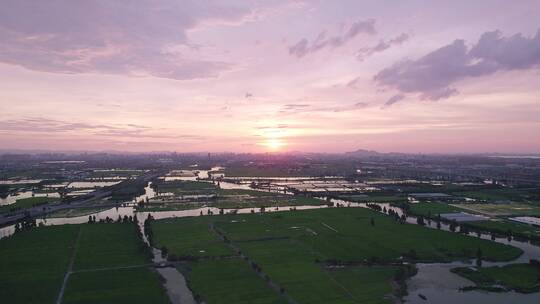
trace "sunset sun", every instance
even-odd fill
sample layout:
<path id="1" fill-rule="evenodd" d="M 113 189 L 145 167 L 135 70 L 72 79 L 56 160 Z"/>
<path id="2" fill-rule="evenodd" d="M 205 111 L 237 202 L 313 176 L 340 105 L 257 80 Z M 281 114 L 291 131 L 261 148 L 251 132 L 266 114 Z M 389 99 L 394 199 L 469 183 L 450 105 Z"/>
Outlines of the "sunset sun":
<path id="1" fill-rule="evenodd" d="M 285 146 L 285 142 L 281 139 L 275 138 L 268 138 L 261 144 L 264 145 L 268 150 L 273 151 L 279 151 Z"/>

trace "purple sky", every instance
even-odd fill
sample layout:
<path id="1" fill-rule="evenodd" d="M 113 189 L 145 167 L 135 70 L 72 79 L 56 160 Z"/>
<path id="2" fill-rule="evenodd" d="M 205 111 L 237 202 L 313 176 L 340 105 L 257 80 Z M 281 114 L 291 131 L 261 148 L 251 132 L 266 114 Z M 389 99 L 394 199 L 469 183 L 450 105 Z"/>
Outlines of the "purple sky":
<path id="1" fill-rule="evenodd" d="M 244 1 L 119 0 L 83 1 L 59 0 L 43 1 L 3 0 L 0 11 L 0 149 L 122 150 L 127 151 L 304 151 L 337 152 L 365 149 L 406 152 L 478 152 L 529 153 L 540 152 L 540 3 L 536 1 Z"/>

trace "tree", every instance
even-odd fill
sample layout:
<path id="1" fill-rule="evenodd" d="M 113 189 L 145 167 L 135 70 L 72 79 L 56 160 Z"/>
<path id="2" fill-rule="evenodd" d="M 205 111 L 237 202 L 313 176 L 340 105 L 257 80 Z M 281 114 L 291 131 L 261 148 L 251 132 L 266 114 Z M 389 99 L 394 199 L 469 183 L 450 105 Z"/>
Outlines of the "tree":
<path id="1" fill-rule="evenodd" d="M 480 248 L 477 249 L 476 258 L 476 263 L 477 267 L 481 267 L 482 265 L 482 252 Z"/>
<path id="2" fill-rule="evenodd" d="M 457 227 L 457 223 L 454 219 L 450 224 L 449 229 L 451 230 L 449 231 L 455 232 Z"/>
<path id="3" fill-rule="evenodd" d="M 415 250 L 413 249 L 411 249 L 408 254 L 408 257 L 413 260 L 416 260 L 417 258 L 417 254 Z"/>
<path id="4" fill-rule="evenodd" d="M 166 258 L 168 254 L 168 248 L 166 246 L 162 246 L 161 249 L 161 254 L 162 258 Z"/>

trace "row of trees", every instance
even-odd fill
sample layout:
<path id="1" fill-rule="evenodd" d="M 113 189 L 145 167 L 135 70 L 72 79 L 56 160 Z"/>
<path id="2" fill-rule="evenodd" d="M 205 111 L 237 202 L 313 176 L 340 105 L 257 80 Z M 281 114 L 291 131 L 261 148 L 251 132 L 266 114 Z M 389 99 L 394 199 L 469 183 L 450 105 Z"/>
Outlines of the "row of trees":
<path id="1" fill-rule="evenodd" d="M 37 225 L 36 219 L 34 218 L 25 218 L 23 221 L 16 223 L 14 229 L 16 230 L 13 232 L 17 233 L 25 230 L 29 230 L 36 227 Z"/>
<path id="2" fill-rule="evenodd" d="M 107 216 L 105 219 L 99 219 L 99 221 L 96 220 L 96 216 L 94 216 L 90 215 L 89 217 L 88 215 L 88 222 L 89 224 L 100 223 L 134 223 L 132 222 L 138 223 L 137 215 L 133 216 L 129 216 L 125 215 L 123 217 L 119 215 L 116 221 L 115 221 L 111 218 Z"/>

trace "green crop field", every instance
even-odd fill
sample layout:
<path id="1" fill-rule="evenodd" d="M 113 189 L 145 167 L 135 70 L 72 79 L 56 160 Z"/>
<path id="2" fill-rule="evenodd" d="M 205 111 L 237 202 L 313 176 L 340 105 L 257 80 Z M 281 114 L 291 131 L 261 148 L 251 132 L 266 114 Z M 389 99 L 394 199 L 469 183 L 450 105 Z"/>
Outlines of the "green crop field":
<path id="1" fill-rule="evenodd" d="M 31 231 L 23 231 L 7 239 L 0 240 L 0 298 L 3 303 L 53 303 L 57 296 L 72 253 L 72 248 L 78 232 L 79 227 L 71 225 L 55 226 L 38 228 Z"/>
<path id="2" fill-rule="evenodd" d="M 196 181 L 162 181 L 154 185 L 159 192 L 169 192 L 178 195 L 183 195 L 206 194 L 214 193 L 218 190 L 217 186 L 210 182 Z"/>
<path id="3" fill-rule="evenodd" d="M 70 276 L 64 297 L 63 303 L 76 304 L 107 303 L 124 304 L 141 303 L 169 303 L 167 296 L 160 284 L 158 274 L 149 268 L 145 268 L 122 269 L 75 273 Z"/>
<path id="4" fill-rule="evenodd" d="M 69 269 L 70 262 L 73 258 L 72 272 L 67 281 L 67 287 L 63 303 L 167 303 L 167 298 L 156 275 L 149 267 L 148 251 L 137 237 L 135 224 L 131 223 L 113 224 L 94 224 L 47 226 L 19 232 L 9 238 L 0 240 L 0 298 L 7 303 L 54 303 L 58 296 L 66 273 Z"/>
<path id="5" fill-rule="evenodd" d="M 540 206 L 536 205 L 528 204 L 461 204 L 460 208 L 466 209 L 478 213 L 480 213 L 491 216 L 500 216 L 523 215 L 540 215 Z"/>
<path id="6" fill-rule="evenodd" d="M 505 200 L 517 202 L 524 202 L 537 201 L 539 188 L 505 188 L 503 189 L 485 189 L 473 191 L 468 191 L 456 192 L 452 194 L 456 195 L 473 198 L 489 202 L 496 201 L 500 200 L 505 201 Z"/>
<path id="7" fill-rule="evenodd" d="M 517 233 L 525 235 L 540 235 L 540 228 L 534 227 L 530 225 L 514 222 L 502 219 L 485 221 L 471 222 L 467 224 L 470 226 L 476 228 L 485 229 L 489 231 L 493 231 L 499 233 L 504 234 L 510 231 L 513 233 Z"/>
<path id="8" fill-rule="evenodd" d="M 506 266 L 498 267 L 470 268 L 466 267 L 454 268 L 452 271 L 472 281 L 481 289 L 489 289 L 494 285 L 501 285 L 509 289 L 524 293 L 540 292 L 540 267 L 530 264 L 511 264 Z"/>
<path id="9" fill-rule="evenodd" d="M 238 248 L 257 264 L 268 277 L 282 288 L 298 303 L 387 303 L 391 292 L 392 269 L 372 269 L 375 273 L 371 276 L 368 270 L 356 267 L 342 269 L 351 272 L 337 273 L 326 266 L 334 263 L 363 265 L 368 261 L 372 264 L 384 266 L 397 261 L 402 257 L 415 261 L 443 262 L 473 257 L 479 247 L 487 260 L 511 260 L 520 255 L 522 250 L 513 247 L 453 233 L 430 229 L 415 225 L 397 223 L 390 217 L 364 208 L 331 208 L 302 211 L 277 213 L 212 216 L 159 220 L 152 223 L 155 241 L 158 246 L 166 246 L 171 254 L 178 256 L 194 256 L 203 268 L 209 257 L 226 257 L 234 254 L 210 227 L 212 225 Z M 200 291 L 203 298 L 210 299 L 218 297 L 218 291 L 208 289 Z M 370 277 L 377 278 L 372 284 L 356 284 L 347 282 L 347 276 L 359 282 L 366 282 Z M 230 289 L 231 293 L 241 292 L 242 286 Z M 193 273 L 187 273 L 188 279 L 192 282 Z M 375 221 L 375 227 L 370 224 L 371 218 Z"/>
<path id="10" fill-rule="evenodd" d="M 271 290 L 250 268 L 247 263 L 239 258 L 220 260 L 198 261 L 190 263 L 189 278 L 189 283 L 194 293 L 198 295 L 205 303 L 227 304 L 231 303 L 240 304 L 271 304 L 286 303 L 279 295 Z"/>
<path id="11" fill-rule="evenodd" d="M 9 205 L 5 205 L 0 207 L 0 212 L 7 212 L 11 210 L 25 209 L 40 205 L 45 204 L 49 202 L 59 201 L 60 199 L 61 198 L 49 197 L 28 197 L 30 198 L 19 199 L 14 203 Z"/>
<path id="12" fill-rule="evenodd" d="M 136 228 L 135 224 L 127 223 L 121 224 L 99 224 L 81 225 L 81 234 L 78 242 L 76 255 L 75 259 L 74 270 L 93 269 L 99 268 L 116 267 L 145 264 L 150 261 L 146 247 L 137 239 Z"/>
<path id="13" fill-rule="evenodd" d="M 348 269 L 339 269 L 328 271 L 328 274 L 342 287 L 345 292 L 350 294 L 351 298 L 358 303 L 378 304 L 393 303 L 392 298 L 388 297 L 381 297 L 381 295 L 388 295 L 392 294 L 392 287 L 390 283 L 393 279 L 397 270 L 397 267 L 385 266 L 361 266 L 359 267 L 352 267 Z M 358 286 L 362 286 L 362 288 L 358 288 Z"/>
<path id="14" fill-rule="evenodd" d="M 166 219 L 153 222 L 152 227 L 154 234 L 154 243 L 159 248 L 166 246 L 169 252 L 180 257 L 192 256 L 193 257 L 201 257 L 208 256 L 212 257 L 229 256 L 233 253 L 231 249 L 226 246 L 218 237 L 209 230 L 209 223 L 210 217 L 204 216 L 199 218 Z"/>
<path id="15" fill-rule="evenodd" d="M 409 212 L 414 215 L 429 216 L 434 217 L 438 215 L 438 214 L 447 213 L 461 212 L 465 210 L 455 206 L 443 203 L 433 202 L 421 202 L 419 203 L 409 204 Z"/>

